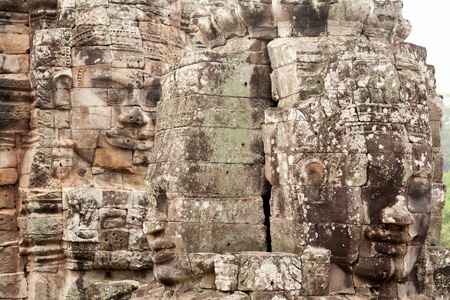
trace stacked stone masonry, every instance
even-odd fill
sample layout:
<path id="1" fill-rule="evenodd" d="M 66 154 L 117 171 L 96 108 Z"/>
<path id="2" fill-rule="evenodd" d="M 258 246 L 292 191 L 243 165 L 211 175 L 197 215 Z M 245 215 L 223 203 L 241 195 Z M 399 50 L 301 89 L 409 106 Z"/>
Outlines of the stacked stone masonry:
<path id="1" fill-rule="evenodd" d="M 215 299 L 219 300 L 384 299 L 447 299 L 450 294 L 450 250 L 439 246 L 445 190 L 442 180 L 442 156 L 440 140 L 443 98 L 436 94 L 434 67 L 427 64 L 425 48 L 404 42 L 413 27 L 402 16 L 402 0 L 1 0 L 0 5 L 0 299 Z"/>

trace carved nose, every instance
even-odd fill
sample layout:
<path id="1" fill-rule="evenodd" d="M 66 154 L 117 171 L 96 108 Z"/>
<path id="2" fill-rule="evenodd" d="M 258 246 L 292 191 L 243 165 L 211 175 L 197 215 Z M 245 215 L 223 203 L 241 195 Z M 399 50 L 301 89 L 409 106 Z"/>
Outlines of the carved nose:
<path id="1" fill-rule="evenodd" d="M 141 126 L 146 124 L 150 121 L 149 120 L 148 116 L 139 108 L 136 108 L 129 110 L 120 114 L 119 117 L 119 121 L 124 124 L 128 124 L 139 125 Z"/>
<path id="2" fill-rule="evenodd" d="M 409 225 L 413 223 L 413 215 L 409 211 L 406 204 L 406 200 L 404 196 L 396 196 L 397 201 L 395 205 L 387 207 L 382 210 L 382 222 L 386 224 L 390 224 Z"/>

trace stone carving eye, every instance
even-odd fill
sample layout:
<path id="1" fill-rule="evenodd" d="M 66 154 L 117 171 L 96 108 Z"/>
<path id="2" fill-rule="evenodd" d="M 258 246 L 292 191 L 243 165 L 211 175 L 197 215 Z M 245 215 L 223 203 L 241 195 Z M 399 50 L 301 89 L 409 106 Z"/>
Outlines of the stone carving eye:
<path id="1" fill-rule="evenodd" d="M 407 194 L 408 198 L 408 208 L 411 212 L 426 213 L 431 213 L 431 207 L 430 200 L 431 202 L 430 187 L 431 185 L 428 179 L 417 177 L 413 177 L 410 181 Z"/>
<path id="2" fill-rule="evenodd" d="M 408 188 L 408 196 L 417 199 L 427 195 L 429 191 L 429 188 L 427 180 L 423 178 L 416 178 L 412 179 Z"/>

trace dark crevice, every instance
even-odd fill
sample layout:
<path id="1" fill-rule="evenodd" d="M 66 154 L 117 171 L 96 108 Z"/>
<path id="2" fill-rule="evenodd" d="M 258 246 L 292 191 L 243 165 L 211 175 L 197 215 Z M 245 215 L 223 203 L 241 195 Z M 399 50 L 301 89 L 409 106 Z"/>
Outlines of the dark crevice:
<path id="1" fill-rule="evenodd" d="M 267 248 L 267 252 L 272 252 L 271 238 L 270 229 L 270 205 L 271 191 L 271 187 L 266 195 L 262 195 L 263 202 L 263 206 L 265 218 L 264 224 L 266 227 L 266 234 Z"/>

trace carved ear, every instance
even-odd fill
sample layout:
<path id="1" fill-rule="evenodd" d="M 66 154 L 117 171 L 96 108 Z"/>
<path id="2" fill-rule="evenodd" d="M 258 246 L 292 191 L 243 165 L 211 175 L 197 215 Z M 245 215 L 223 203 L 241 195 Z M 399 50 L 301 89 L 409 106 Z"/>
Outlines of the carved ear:
<path id="1" fill-rule="evenodd" d="M 327 172 L 325 167 L 323 163 L 319 160 L 313 159 L 315 160 L 309 160 L 302 163 L 299 169 L 300 173 L 300 181 L 306 186 L 319 186 L 323 185 L 326 181 Z"/>
<path id="2" fill-rule="evenodd" d="M 321 163 L 317 162 L 312 162 L 307 165 L 306 165 L 305 169 L 307 178 L 307 181 L 308 185 L 315 186 L 319 186 L 324 182 L 325 176 L 325 168 Z"/>

